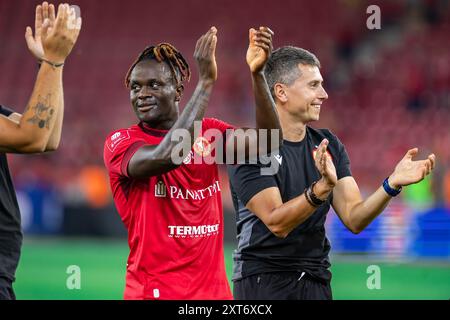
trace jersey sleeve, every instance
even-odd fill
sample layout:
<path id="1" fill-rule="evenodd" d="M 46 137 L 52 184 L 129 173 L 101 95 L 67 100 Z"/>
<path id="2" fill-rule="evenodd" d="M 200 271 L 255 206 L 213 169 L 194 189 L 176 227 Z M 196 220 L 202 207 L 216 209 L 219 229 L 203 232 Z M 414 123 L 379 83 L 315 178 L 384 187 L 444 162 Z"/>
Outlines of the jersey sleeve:
<path id="1" fill-rule="evenodd" d="M 332 135 L 337 145 L 338 155 L 336 170 L 338 180 L 347 176 L 352 176 L 350 165 L 350 160 L 348 154 L 344 145 L 339 139 L 338 137 L 330 132 Z"/>
<path id="2" fill-rule="evenodd" d="M 320 129 L 320 132 L 325 136 L 322 136 L 328 138 L 330 142 L 329 147 L 333 149 L 333 162 L 335 166 L 338 180 L 347 176 L 352 176 L 350 165 L 350 160 L 348 154 L 344 145 L 335 134 L 328 129 Z"/>
<path id="3" fill-rule="evenodd" d="M 110 175 L 115 174 L 121 176 L 129 177 L 127 169 L 130 160 L 134 154 L 139 148 L 147 143 L 142 138 L 134 137 L 128 128 L 123 130 L 115 131 L 106 139 L 104 147 L 104 163 Z"/>
<path id="4" fill-rule="evenodd" d="M 254 165 L 242 165 L 228 166 L 228 170 L 230 181 L 232 185 L 233 189 L 238 197 L 242 202 L 245 205 L 251 200 L 253 196 L 265 189 L 278 186 L 276 180 L 275 176 L 271 175 L 261 175 L 261 169 L 265 166 L 256 164 Z"/>
<path id="5" fill-rule="evenodd" d="M 209 129 L 213 129 L 218 130 L 221 134 L 221 138 L 220 142 L 216 141 L 216 143 L 218 143 L 222 144 L 223 155 L 223 159 L 220 160 L 224 163 L 226 163 L 227 155 L 226 140 L 227 142 L 227 130 L 232 130 L 236 128 L 230 124 L 220 120 L 213 118 L 205 118 L 203 121 L 202 125 L 203 135 Z M 216 156 L 216 151 L 214 151 L 212 156 Z M 216 137 L 214 137 L 211 141 L 215 141 Z"/>

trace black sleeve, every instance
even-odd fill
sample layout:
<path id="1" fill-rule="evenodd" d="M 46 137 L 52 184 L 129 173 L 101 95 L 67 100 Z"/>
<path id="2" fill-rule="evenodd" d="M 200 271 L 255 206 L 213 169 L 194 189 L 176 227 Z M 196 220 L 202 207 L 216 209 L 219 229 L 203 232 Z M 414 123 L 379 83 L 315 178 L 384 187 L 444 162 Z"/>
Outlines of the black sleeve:
<path id="1" fill-rule="evenodd" d="M 5 115 L 7 117 L 13 113 L 14 113 L 14 111 L 2 105 L 0 105 L 0 114 Z"/>
<path id="2" fill-rule="evenodd" d="M 230 182 L 239 199 L 240 199 L 245 206 L 251 198 L 261 191 L 268 188 L 278 186 L 275 177 L 272 175 L 261 175 L 261 168 L 264 166 L 258 165 L 237 165 L 233 166 L 229 166 L 229 174 Z"/>
<path id="3" fill-rule="evenodd" d="M 338 180 L 347 176 L 352 176 L 350 165 L 350 160 L 344 145 L 334 133 L 327 129 L 321 129 L 321 132 L 329 139 L 330 143 L 329 147 L 333 149 L 333 158 L 333 163 L 335 164 L 337 176 Z"/>
<path id="4" fill-rule="evenodd" d="M 336 171 L 338 180 L 347 176 L 352 176 L 351 170 L 350 167 L 350 160 L 345 147 L 339 139 L 335 136 L 338 144 L 338 151 L 339 157 L 337 163 Z"/>

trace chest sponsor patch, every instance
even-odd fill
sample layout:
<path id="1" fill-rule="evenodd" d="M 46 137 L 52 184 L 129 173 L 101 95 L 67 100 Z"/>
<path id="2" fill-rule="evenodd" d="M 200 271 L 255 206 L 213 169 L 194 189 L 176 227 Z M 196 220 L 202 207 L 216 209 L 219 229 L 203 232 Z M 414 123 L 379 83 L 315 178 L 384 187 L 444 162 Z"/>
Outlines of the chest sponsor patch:
<path id="1" fill-rule="evenodd" d="M 168 226 L 169 232 L 168 236 L 178 238 L 195 238 L 208 237 L 213 235 L 217 235 L 219 232 L 219 224 L 215 224 L 211 225 L 202 225 L 194 226 L 172 225 Z"/>
<path id="2" fill-rule="evenodd" d="M 178 186 L 170 185 L 166 186 L 163 181 L 159 180 L 155 185 L 155 197 L 162 198 L 166 198 L 182 200 L 204 200 L 210 197 L 212 197 L 221 192 L 220 183 L 216 180 L 210 185 L 205 188 L 201 189 L 189 189 L 181 188 Z"/>

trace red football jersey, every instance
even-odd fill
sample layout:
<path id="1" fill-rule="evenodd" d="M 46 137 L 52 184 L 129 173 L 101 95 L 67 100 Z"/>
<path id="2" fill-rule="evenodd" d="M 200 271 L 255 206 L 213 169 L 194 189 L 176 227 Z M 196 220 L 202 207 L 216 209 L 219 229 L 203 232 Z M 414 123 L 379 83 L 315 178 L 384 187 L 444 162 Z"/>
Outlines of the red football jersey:
<path id="1" fill-rule="evenodd" d="M 128 240 L 130 251 L 127 265 L 125 299 L 199 299 L 233 299 L 225 271 L 223 244 L 223 213 L 217 164 L 206 164 L 206 160 L 214 155 L 211 151 L 215 148 L 210 145 L 215 139 L 204 135 L 206 129 L 213 129 L 223 136 L 230 125 L 215 119 L 203 119 L 201 132 L 195 141 L 192 150 L 179 167 L 166 173 L 144 179 L 136 179 L 130 178 L 127 171 L 128 163 L 136 151 L 144 145 L 158 145 L 168 131 L 152 129 L 142 123 L 129 128 L 115 131 L 108 136 L 104 149 L 104 160 L 109 173 L 111 187 L 116 207 L 128 231 Z"/>

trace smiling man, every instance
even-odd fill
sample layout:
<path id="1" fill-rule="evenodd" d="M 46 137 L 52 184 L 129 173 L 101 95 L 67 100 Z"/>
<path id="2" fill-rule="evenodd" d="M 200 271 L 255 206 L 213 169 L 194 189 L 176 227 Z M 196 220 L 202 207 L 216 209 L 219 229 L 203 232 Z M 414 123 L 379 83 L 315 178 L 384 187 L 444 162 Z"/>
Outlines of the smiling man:
<path id="1" fill-rule="evenodd" d="M 276 104 L 285 140 L 276 158 L 280 165 L 278 172 L 273 175 L 261 175 L 261 165 L 243 165 L 230 168 L 230 179 L 237 219 L 238 248 L 234 254 L 234 298 L 239 299 L 332 299 L 330 282 L 331 277 L 329 256 L 330 244 L 326 236 L 324 224 L 331 205 L 346 227 L 354 233 L 359 233 L 371 223 L 384 209 L 392 197 L 397 195 L 403 186 L 419 182 L 434 168 L 435 156 L 431 154 L 426 160 L 412 161 L 413 156 L 417 154 L 417 149 L 409 150 L 380 188 L 364 201 L 358 187 L 351 174 L 349 158 L 344 146 L 335 135 L 326 129 L 313 129 L 306 124 L 319 120 L 321 108 L 328 96 L 323 86 L 319 60 L 309 50 L 288 46 L 274 51 L 265 68 L 265 74 Z"/>
<path id="2" fill-rule="evenodd" d="M 217 29 L 213 27 L 198 40 L 194 54 L 199 70 L 199 81 L 192 96 L 180 115 L 178 106 L 183 90 L 183 82 L 190 78 L 190 69 L 185 59 L 172 45 L 164 43 L 146 48 L 131 67 L 126 77 L 126 84 L 130 91 L 130 100 L 139 123 L 129 128 L 113 132 L 106 140 L 104 151 L 104 160 L 109 173 L 112 192 L 117 209 L 128 230 L 130 253 L 127 265 L 125 299 L 231 299 L 232 295 L 226 275 L 223 252 L 223 216 L 217 163 L 206 162 L 196 163 L 193 159 L 210 157 L 212 140 L 204 134 L 211 128 L 226 137 L 226 145 L 235 146 L 234 136 L 226 136 L 226 130 L 234 127 L 219 120 L 203 117 L 217 74 L 215 51 L 217 39 Z M 250 29 L 250 41 L 247 53 L 247 62 L 251 72 L 256 105 L 257 128 L 280 129 L 273 99 L 263 73 L 263 69 L 272 49 L 272 30 L 261 26 L 258 30 Z M 188 144 L 187 153 L 183 155 L 181 163 L 174 161 L 174 151 L 180 142 L 173 138 L 180 133 L 188 133 L 184 142 Z M 254 139 L 247 144 L 233 148 L 233 152 L 247 154 L 248 146 L 259 142 Z M 201 134 L 195 135 L 194 124 L 200 120 Z"/>

